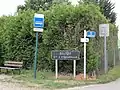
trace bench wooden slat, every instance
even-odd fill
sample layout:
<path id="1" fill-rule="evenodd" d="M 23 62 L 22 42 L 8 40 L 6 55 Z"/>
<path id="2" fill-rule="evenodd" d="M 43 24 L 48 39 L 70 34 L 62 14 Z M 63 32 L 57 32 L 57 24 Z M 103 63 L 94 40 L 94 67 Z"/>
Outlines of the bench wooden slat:
<path id="1" fill-rule="evenodd" d="M 10 64 L 4 64 L 4 66 L 11 67 L 22 67 L 22 65 Z"/>
<path id="2" fill-rule="evenodd" d="M 19 75 L 20 73 L 20 71 L 23 65 L 23 62 L 19 62 L 11 61 L 6 61 L 5 60 L 4 65 L 3 67 L 0 67 L 0 72 L 2 68 L 3 69 L 6 69 L 8 73 L 8 70 L 13 70 L 11 71 L 15 70 L 19 70 Z"/>
<path id="3" fill-rule="evenodd" d="M 21 64 L 22 66 L 23 62 L 19 62 L 11 61 L 5 61 L 5 64 Z"/>
<path id="4" fill-rule="evenodd" d="M 19 69 L 21 68 L 16 68 L 4 67 L 0 67 L 0 69 L 9 69 L 12 70 Z"/>

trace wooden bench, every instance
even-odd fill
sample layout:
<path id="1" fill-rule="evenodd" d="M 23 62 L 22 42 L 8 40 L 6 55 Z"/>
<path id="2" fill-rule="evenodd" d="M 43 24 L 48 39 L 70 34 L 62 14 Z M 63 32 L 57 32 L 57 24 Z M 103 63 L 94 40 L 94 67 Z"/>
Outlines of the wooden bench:
<path id="1" fill-rule="evenodd" d="M 23 62 L 19 62 L 11 61 L 6 61 L 5 60 L 4 65 L 3 67 L 0 67 L 0 71 L 1 73 L 1 69 L 6 69 L 8 73 L 8 70 L 13 70 L 11 71 L 15 70 L 19 70 L 19 75 L 20 73 L 20 71 L 23 65 Z M 14 73 L 14 72 L 13 71 L 13 73 Z"/>

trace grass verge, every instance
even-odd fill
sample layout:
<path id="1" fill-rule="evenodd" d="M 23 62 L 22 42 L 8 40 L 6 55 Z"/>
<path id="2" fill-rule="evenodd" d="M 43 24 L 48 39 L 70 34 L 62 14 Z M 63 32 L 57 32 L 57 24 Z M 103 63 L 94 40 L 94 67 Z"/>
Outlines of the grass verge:
<path id="1" fill-rule="evenodd" d="M 108 72 L 107 74 L 99 76 L 98 79 L 98 83 L 107 83 L 113 81 L 114 81 L 119 78 L 120 78 L 120 66 L 117 66 L 115 67 Z"/>
<path id="2" fill-rule="evenodd" d="M 70 77 L 66 77 L 68 78 L 62 77 L 64 78 L 55 79 L 54 73 L 50 72 L 44 72 L 46 71 L 38 72 L 37 73 L 37 77 L 35 80 L 33 76 L 33 71 L 28 70 L 30 71 L 24 70 L 26 71 L 21 71 L 23 72 L 19 75 L 14 75 L 13 78 L 17 80 L 21 80 L 24 81 L 24 85 L 25 83 L 29 86 L 39 86 L 44 88 L 48 88 L 54 90 L 52 89 L 65 88 L 77 86 L 81 86 L 85 85 L 94 84 L 97 82 L 95 81 L 82 81 L 74 80 L 72 77 L 74 76 Z"/>
<path id="3" fill-rule="evenodd" d="M 33 77 L 33 71 L 26 71 L 26 70 L 22 72 L 23 73 L 19 75 L 15 75 L 13 78 L 15 79 L 24 81 L 25 83 L 32 86 L 35 85 L 36 87 L 36 85 L 40 86 L 44 88 L 48 88 L 53 90 L 54 89 L 61 88 L 65 88 L 79 86 L 94 84 L 105 83 L 116 80 L 116 79 L 120 78 L 120 71 L 119 73 L 120 69 L 120 66 L 116 66 L 116 67 L 110 70 L 107 74 L 99 76 L 97 80 L 85 81 L 81 81 L 75 80 L 72 78 L 68 78 L 64 79 L 66 78 L 61 78 L 56 80 L 54 74 L 55 73 L 49 72 L 44 72 L 46 71 L 38 72 L 37 71 L 37 76 L 36 81 Z"/>

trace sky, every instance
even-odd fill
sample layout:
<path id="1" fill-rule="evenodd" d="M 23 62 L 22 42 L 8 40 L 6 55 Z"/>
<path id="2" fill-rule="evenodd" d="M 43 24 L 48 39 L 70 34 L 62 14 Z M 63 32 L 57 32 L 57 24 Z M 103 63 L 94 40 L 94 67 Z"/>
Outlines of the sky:
<path id="1" fill-rule="evenodd" d="M 18 4 L 19 5 L 23 5 L 24 4 L 24 0 L 0 0 L 0 16 L 5 15 L 9 15 L 7 14 L 13 15 L 17 9 Z M 117 19 L 116 24 L 119 25 L 119 30 L 120 28 L 120 8 L 119 10 L 120 6 L 120 0 L 111 0 L 114 4 L 115 2 L 115 11 L 117 14 Z M 69 0 L 72 1 L 73 4 L 76 4 L 78 0 Z M 119 38 L 120 40 L 120 36 L 119 34 Z"/>
<path id="2" fill-rule="evenodd" d="M 12 16 L 17 9 L 17 6 L 23 4 L 24 4 L 24 0 L 0 0 L 0 17 L 1 15 L 5 15 L 12 14 Z"/>

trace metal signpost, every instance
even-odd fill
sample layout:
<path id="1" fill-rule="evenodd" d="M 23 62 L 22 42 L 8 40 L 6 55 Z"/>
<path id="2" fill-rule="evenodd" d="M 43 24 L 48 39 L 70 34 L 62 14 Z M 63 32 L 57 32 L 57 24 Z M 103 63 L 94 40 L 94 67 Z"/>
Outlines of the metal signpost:
<path id="1" fill-rule="evenodd" d="M 35 12 L 34 19 L 34 29 L 33 29 L 36 33 L 36 43 L 35 54 L 34 67 L 34 79 L 36 79 L 36 73 L 37 63 L 38 49 L 38 32 L 43 32 L 44 22 L 44 15 L 42 14 L 36 14 Z"/>
<path id="2" fill-rule="evenodd" d="M 99 27 L 99 35 L 100 37 L 104 37 L 104 70 L 106 74 L 108 70 L 108 65 L 107 56 L 107 52 L 106 48 L 107 50 L 106 43 L 106 37 L 109 36 L 109 24 L 100 24 Z"/>
<path id="3" fill-rule="evenodd" d="M 74 79 L 76 76 L 76 60 L 74 60 L 74 69 L 73 71 L 74 75 Z"/>
<path id="4" fill-rule="evenodd" d="M 92 31 L 88 31 L 84 30 L 84 38 L 81 38 L 81 42 L 84 42 L 84 79 L 86 79 L 86 43 L 89 42 L 89 38 L 85 38 L 87 37 L 91 37 L 91 38 L 96 36 L 96 32 Z"/>
<path id="5" fill-rule="evenodd" d="M 73 72 L 74 70 L 73 74 L 74 72 L 74 77 L 76 77 L 76 60 L 77 60 L 81 59 L 79 58 L 80 56 L 80 52 L 75 50 L 55 50 L 51 52 L 51 56 L 53 60 L 54 58 L 55 62 L 55 67 L 56 71 L 55 69 L 56 73 L 56 80 L 58 77 L 58 60 L 74 60 L 74 67 Z"/>
<path id="6" fill-rule="evenodd" d="M 86 79 L 86 42 L 84 42 L 84 79 Z M 86 39 L 86 30 L 84 30 L 84 39 Z"/>
<path id="7" fill-rule="evenodd" d="M 58 60 L 56 58 L 55 62 L 55 66 L 56 68 L 55 67 L 56 73 L 56 80 L 58 77 Z"/>

